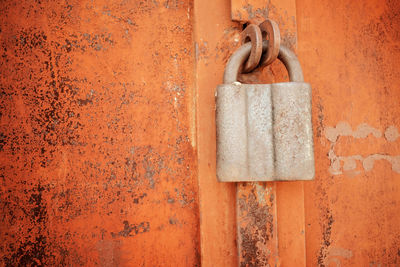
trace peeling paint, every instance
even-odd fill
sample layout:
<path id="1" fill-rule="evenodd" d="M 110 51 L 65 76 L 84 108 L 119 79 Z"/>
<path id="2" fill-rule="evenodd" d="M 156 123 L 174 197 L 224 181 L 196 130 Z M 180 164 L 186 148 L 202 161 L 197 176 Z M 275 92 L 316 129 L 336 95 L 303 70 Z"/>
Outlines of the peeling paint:
<path id="1" fill-rule="evenodd" d="M 238 212 L 237 216 L 238 230 L 238 238 L 239 266 L 248 267 L 255 266 L 268 266 L 277 264 L 278 260 L 277 253 L 276 223 L 275 198 L 274 190 L 265 183 L 239 183 L 237 191 L 237 206 Z"/>
<path id="2" fill-rule="evenodd" d="M 329 264 L 333 263 L 336 267 L 341 267 L 342 265 L 342 260 L 345 259 L 350 259 L 354 256 L 353 255 L 352 251 L 347 249 L 335 247 L 330 247 L 328 250 L 327 255 L 325 259 L 324 264 L 326 266 L 332 266 Z"/>
<path id="3" fill-rule="evenodd" d="M 392 125 L 387 128 L 384 134 L 387 141 L 391 142 L 395 142 L 400 136 L 398 129 L 394 126 Z"/>
<path id="4" fill-rule="evenodd" d="M 355 174 L 360 174 L 361 172 L 356 170 L 358 165 L 357 162 L 361 162 L 363 170 L 367 172 L 372 170 L 374 166 L 375 161 L 381 160 L 385 160 L 391 164 L 391 168 L 395 173 L 400 173 L 400 156 L 391 156 L 380 154 L 374 154 L 364 157 L 360 155 L 346 156 L 336 156 L 334 151 L 332 148 L 329 152 L 328 156 L 331 162 L 329 170 L 331 174 L 335 175 L 339 175 L 343 173 L 343 171 L 348 172 L 352 171 L 354 175 Z M 341 163 L 341 162 L 343 162 L 343 167 Z"/>
<path id="5" fill-rule="evenodd" d="M 382 134 L 380 130 L 374 128 L 365 123 L 359 125 L 355 131 L 353 131 L 350 125 L 346 122 L 340 122 L 334 127 L 326 127 L 325 132 L 325 137 L 331 142 L 330 149 L 328 153 L 328 157 L 331 163 L 330 162 L 329 172 L 334 175 L 339 175 L 344 173 L 342 171 L 356 175 L 361 174 L 361 170 L 357 170 L 359 163 L 364 171 L 368 172 L 373 169 L 375 161 L 384 160 L 390 163 L 393 171 L 400 174 L 400 155 L 389 155 L 377 153 L 365 156 L 360 155 L 342 156 L 335 155 L 335 146 L 340 136 L 350 136 L 359 139 L 366 138 L 371 134 L 377 138 L 381 138 Z M 399 135 L 397 128 L 394 126 L 389 126 L 386 130 L 384 136 L 388 142 L 395 142 Z"/>
<path id="6" fill-rule="evenodd" d="M 355 138 L 365 138 L 370 134 L 371 134 L 379 139 L 382 135 L 379 130 L 372 127 L 365 123 L 359 125 L 355 131 L 353 131 L 349 123 L 345 122 L 342 121 L 337 124 L 336 127 L 326 127 L 325 130 L 325 135 L 327 139 L 331 142 L 336 142 L 339 136 L 351 136 Z"/>

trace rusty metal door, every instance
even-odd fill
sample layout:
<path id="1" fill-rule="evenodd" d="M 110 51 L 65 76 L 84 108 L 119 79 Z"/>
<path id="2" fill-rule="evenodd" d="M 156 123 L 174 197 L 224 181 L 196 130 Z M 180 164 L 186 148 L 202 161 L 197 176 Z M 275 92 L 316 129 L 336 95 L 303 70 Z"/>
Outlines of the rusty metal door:
<path id="1" fill-rule="evenodd" d="M 7 1 L 0 2 L 0 103 L 1 111 L 0 142 L 1 182 L 0 266 L 178 266 L 195 266 L 200 264 L 198 198 L 195 126 L 194 85 L 195 53 L 192 36 L 193 6 L 192 1 L 83 1 L 79 0 L 51 1 Z"/>
<path id="2" fill-rule="evenodd" d="M 195 2 L 198 92 L 198 113 L 199 187 L 201 222 L 201 244 L 202 262 L 204 266 L 235 266 L 238 261 L 240 266 L 400 266 L 400 148 L 399 121 L 400 77 L 397 65 L 400 60 L 400 37 L 399 3 L 395 1 L 318 1 L 314 0 L 254 1 L 231 0 L 209 3 Z M 213 122 L 214 111 L 209 109 L 213 102 L 214 87 L 220 83 L 225 62 L 239 44 L 240 23 L 232 22 L 232 18 L 243 22 L 256 21 L 260 18 L 271 18 L 278 22 L 281 31 L 284 44 L 296 50 L 304 71 L 305 80 L 313 86 L 312 103 L 316 175 L 314 181 L 295 182 L 222 184 L 215 181 L 215 134 Z M 241 78 L 251 83 L 281 81 L 287 79 L 281 65 L 276 62 L 270 67 Z M 231 9 L 233 14 L 227 13 L 225 9 Z M 238 247 L 238 254 L 232 253 Z"/>
<path id="3" fill-rule="evenodd" d="M 0 239 L 0 266 L 303 266 L 400 266 L 400 90 L 400 49 L 400 3 L 390 0 L 351 1 L 327 0 L 239 0 L 189 1 L 167 0 L 132 1 L 82 0 L 47 1 L 7 0 L 0 3 Z M 314 182 L 218 183 L 215 174 L 215 87 L 222 82 L 223 69 L 229 57 L 239 45 L 239 35 L 243 28 L 242 23 L 232 21 L 232 16 L 242 22 L 271 17 L 279 24 L 284 44 L 297 52 L 306 79 L 312 86 L 313 125 L 316 175 Z M 276 62 L 271 66 L 241 77 L 249 82 L 273 82 L 287 79 L 283 66 Z"/>

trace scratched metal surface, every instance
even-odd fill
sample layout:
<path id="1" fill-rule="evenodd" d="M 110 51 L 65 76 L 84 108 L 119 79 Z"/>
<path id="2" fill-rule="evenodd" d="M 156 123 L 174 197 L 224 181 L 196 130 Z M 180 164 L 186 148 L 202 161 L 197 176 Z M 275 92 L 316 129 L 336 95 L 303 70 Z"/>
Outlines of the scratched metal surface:
<path id="1" fill-rule="evenodd" d="M 0 7 L 0 120 L 0 204 L 1 208 L 0 239 L 0 266 L 28 266 L 32 265 L 53 266 L 118 266 L 198 266 L 200 260 L 196 161 L 193 110 L 193 75 L 194 61 L 192 33 L 192 1 L 79 1 L 2 1 Z"/>

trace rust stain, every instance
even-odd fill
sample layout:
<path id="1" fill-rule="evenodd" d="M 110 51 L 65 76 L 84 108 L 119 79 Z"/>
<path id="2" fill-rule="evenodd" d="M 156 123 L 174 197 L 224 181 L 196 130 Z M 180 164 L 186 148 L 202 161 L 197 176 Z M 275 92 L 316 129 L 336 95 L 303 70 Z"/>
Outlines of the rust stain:
<path id="1" fill-rule="evenodd" d="M 253 23 L 258 24 L 267 19 L 272 19 L 278 23 L 281 31 L 282 43 L 292 48 L 296 47 L 297 38 L 295 1 L 288 1 L 280 2 L 261 0 L 231 0 L 231 14 L 232 20 L 242 23 Z"/>
<path id="2" fill-rule="evenodd" d="M 322 229 L 323 241 L 319 251 L 318 260 L 318 266 L 322 267 L 326 266 L 326 261 L 332 241 L 332 229 L 334 221 L 333 216 L 330 210 L 328 208 L 323 215 L 323 220 L 324 224 L 322 225 Z"/>
<path id="3" fill-rule="evenodd" d="M 115 233 L 111 232 L 111 236 L 114 238 L 119 237 L 131 237 L 138 234 L 145 233 L 149 231 L 150 231 L 150 226 L 149 222 L 142 222 L 139 224 L 129 224 L 129 222 L 127 221 L 123 221 L 124 226 L 123 230 L 117 233 Z"/>
<path id="4" fill-rule="evenodd" d="M 251 1 L 245 0 L 232 0 L 231 3 L 231 16 L 234 21 L 246 22 L 258 20 L 263 20 L 266 18 L 268 18 L 269 10 L 267 6 L 269 1 L 261 0 L 255 0 Z"/>
<path id="5" fill-rule="evenodd" d="M 239 261 L 239 266 L 247 267 L 258 266 L 277 266 L 278 262 L 277 240 L 276 233 L 276 207 L 274 186 L 266 183 L 239 183 L 237 191 L 237 209 L 238 239 Z"/>

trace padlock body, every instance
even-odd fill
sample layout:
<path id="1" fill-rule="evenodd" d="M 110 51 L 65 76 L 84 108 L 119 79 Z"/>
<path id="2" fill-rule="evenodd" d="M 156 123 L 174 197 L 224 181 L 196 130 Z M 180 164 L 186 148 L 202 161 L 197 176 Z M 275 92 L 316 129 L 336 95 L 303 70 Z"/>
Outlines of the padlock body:
<path id="1" fill-rule="evenodd" d="M 288 83 L 265 84 L 244 84 L 236 83 L 217 86 L 216 99 L 217 158 L 217 176 L 220 181 L 231 182 L 247 181 L 310 180 L 314 178 L 314 163 L 313 142 L 311 118 L 311 88 L 308 83 L 300 82 L 286 82 Z"/>

